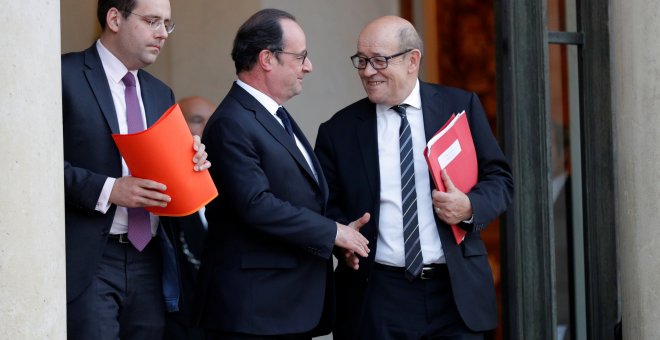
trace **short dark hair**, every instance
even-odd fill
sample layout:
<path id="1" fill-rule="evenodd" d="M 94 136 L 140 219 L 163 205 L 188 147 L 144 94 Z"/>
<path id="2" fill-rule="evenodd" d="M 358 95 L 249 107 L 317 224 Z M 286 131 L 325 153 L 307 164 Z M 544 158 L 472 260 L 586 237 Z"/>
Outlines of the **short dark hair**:
<path id="1" fill-rule="evenodd" d="M 98 2 L 97 15 L 101 29 L 105 30 L 107 24 L 106 19 L 108 11 L 113 7 L 118 9 L 122 14 L 125 19 L 134 8 L 135 8 L 137 0 L 99 0 Z"/>
<path id="2" fill-rule="evenodd" d="M 260 52 L 265 49 L 272 51 L 283 50 L 283 31 L 280 24 L 280 20 L 285 19 L 296 21 L 295 17 L 288 12 L 276 9 L 263 9 L 251 16 L 239 29 L 234 40 L 233 50 L 231 54 L 236 68 L 236 74 L 249 70 L 256 64 L 257 58 Z"/>

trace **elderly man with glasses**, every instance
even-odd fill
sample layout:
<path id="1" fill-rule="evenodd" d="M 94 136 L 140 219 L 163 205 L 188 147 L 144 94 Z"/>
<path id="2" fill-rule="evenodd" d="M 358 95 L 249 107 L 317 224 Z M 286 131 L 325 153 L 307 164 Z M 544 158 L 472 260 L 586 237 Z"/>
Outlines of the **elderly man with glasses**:
<path id="1" fill-rule="evenodd" d="M 483 339 L 483 333 L 496 327 L 497 313 L 494 285 L 485 247 L 479 233 L 491 221 L 507 209 L 512 197 L 512 180 L 510 168 L 492 133 L 479 100 L 475 94 L 458 89 L 426 83 L 417 79 L 423 50 L 421 41 L 413 26 L 401 17 L 386 16 L 369 23 L 359 35 L 356 54 L 350 58 L 359 75 L 367 97 L 341 110 L 319 128 L 315 149 L 330 189 L 328 216 L 338 221 L 350 221 L 369 211 L 372 219 L 359 230 L 369 241 L 371 251 L 367 257 L 347 251 L 339 252 L 340 261 L 336 270 L 337 318 L 334 339 Z M 423 151 L 427 142 L 452 114 L 466 111 L 478 159 L 478 183 L 470 192 L 462 193 L 444 172 L 442 178 L 446 192 L 434 191 Z M 457 225 L 468 233 L 459 245 L 452 234 L 450 225 Z"/>

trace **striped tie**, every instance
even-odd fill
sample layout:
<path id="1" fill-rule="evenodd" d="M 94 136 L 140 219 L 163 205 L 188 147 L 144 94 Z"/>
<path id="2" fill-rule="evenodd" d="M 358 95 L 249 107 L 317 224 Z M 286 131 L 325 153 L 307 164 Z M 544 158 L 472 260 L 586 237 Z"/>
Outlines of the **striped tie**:
<path id="1" fill-rule="evenodd" d="M 391 107 L 401 116 L 401 122 L 399 132 L 402 201 L 403 223 L 403 229 L 405 258 L 406 276 L 410 281 L 419 276 L 423 266 L 423 261 L 419 237 L 419 225 L 417 215 L 417 202 L 414 169 L 414 165 L 411 130 L 406 115 L 407 104 Z"/>

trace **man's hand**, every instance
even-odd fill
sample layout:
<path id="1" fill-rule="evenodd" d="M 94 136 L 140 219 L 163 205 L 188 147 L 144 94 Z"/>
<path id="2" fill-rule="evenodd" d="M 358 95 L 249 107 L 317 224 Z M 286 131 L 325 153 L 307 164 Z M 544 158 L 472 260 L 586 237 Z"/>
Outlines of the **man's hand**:
<path id="1" fill-rule="evenodd" d="M 193 148 L 196 152 L 192 160 L 195 164 L 194 169 L 196 171 L 202 171 L 207 169 L 212 165 L 207 159 L 208 154 L 205 151 L 205 145 L 201 143 L 201 139 L 198 135 L 194 135 L 193 138 L 194 143 Z"/>
<path id="2" fill-rule="evenodd" d="M 441 220 L 450 225 L 455 225 L 465 220 L 469 220 L 472 216 L 472 208 L 468 196 L 455 187 L 455 186 L 446 172 L 446 170 L 442 170 L 441 175 L 446 191 L 444 192 L 433 190 L 432 194 L 434 210 L 437 215 Z"/>
<path id="3" fill-rule="evenodd" d="M 115 180 L 109 199 L 110 202 L 119 206 L 132 208 L 153 206 L 164 207 L 171 201 L 171 197 L 161 192 L 167 190 L 164 184 L 150 180 L 138 178 L 130 176 L 125 176 Z"/>
<path id="4" fill-rule="evenodd" d="M 346 264 L 355 270 L 359 268 L 359 255 L 363 257 L 367 257 L 370 251 L 367 245 L 369 242 L 359 231 L 370 219 L 370 213 L 365 213 L 362 217 L 352 222 L 347 226 L 337 223 L 338 229 L 338 233 L 335 241 L 335 245 L 342 248 Z"/>

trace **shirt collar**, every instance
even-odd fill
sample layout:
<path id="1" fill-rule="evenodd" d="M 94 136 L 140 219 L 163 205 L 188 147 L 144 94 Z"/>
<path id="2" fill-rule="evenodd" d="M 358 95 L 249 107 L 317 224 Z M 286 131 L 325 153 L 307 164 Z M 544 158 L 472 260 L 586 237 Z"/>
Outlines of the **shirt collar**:
<path id="1" fill-rule="evenodd" d="M 421 100 L 419 79 L 417 79 L 414 87 L 411 93 L 405 98 L 401 104 L 406 104 L 416 109 L 421 110 L 422 106 Z M 378 104 L 376 109 L 382 112 L 387 111 L 391 106 L 380 104 Z"/>
<path id="2" fill-rule="evenodd" d="M 122 62 L 103 45 L 99 39 L 96 43 L 96 47 L 104 69 L 107 76 L 111 82 L 116 83 L 120 83 L 125 75 L 129 71 Z M 137 83 L 137 70 L 132 70 L 134 71 L 130 71 L 135 77 Z"/>
<path id="3" fill-rule="evenodd" d="M 236 83 L 245 90 L 257 100 L 267 111 L 273 115 L 275 115 L 277 110 L 280 106 L 276 101 L 271 98 L 267 95 L 258 90 L 237 78 Z"/>

